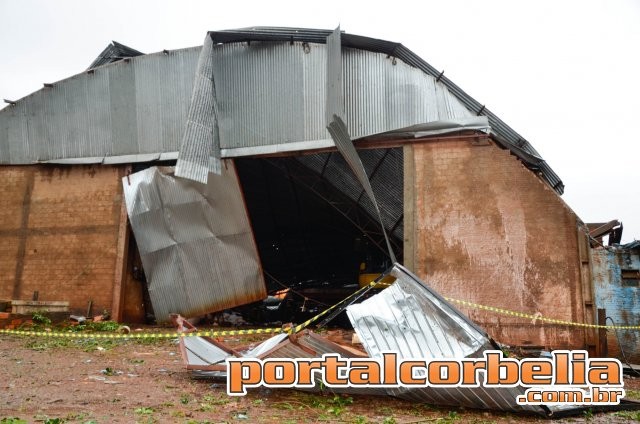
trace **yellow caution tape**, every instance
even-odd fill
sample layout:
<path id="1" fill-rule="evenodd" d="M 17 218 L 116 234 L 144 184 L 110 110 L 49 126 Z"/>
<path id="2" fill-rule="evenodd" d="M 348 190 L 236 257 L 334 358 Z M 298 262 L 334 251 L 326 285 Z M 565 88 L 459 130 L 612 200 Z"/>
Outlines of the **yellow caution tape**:
<path id="1" fill-rule="evenodd" d="M 287 333 L 294 334 L 302 330 L 320 318 L 326 315 L 348 299 L 354 297 L 362 292 L 379 284 L 375 282 L 371 282 L 350 295 L 346 298 L 328 308 L 317 315 L 302 323 L 296 326 L 287 329 Z"/>
<path id="2" fill-rule="evenodd" d="M 640 325 L 632 326 L 610 325 L 589 324 L 549 318 L 542 316 L 508 310 L 461 300 L 445 297 L 444 298 L 448 301 L 475 308 L 489 311 L 501 314 L 534 320 L 538 320 L 555 324 L 588 328 L 627 330 L 640 330 Z"/>
<path id="3" fill-rule="evenodd" d="M 239 335 L 247 335 L 270 334 L 281 333 L 287 330 L 280 328 L 260 328 L 258 329 L 232 330 L 212 331 L 205 330 L 201 331 L 184 333 L 177 332 L 157 333 L 134 333 L 130 334 L 108 333 L 61 332 L 47 331 L 36 331 L 20 330 L 0 329 L 0 334 L 6 334 L 37 337 L 50 337 L 80 339 L 87 339 L 91 338 L 100 339 L 165 339 L 185 337 L 217 337 Z"/>
<path id="4" fill-rule="evenodd" d="M 329 313 L 350 298 L 354 297 L 370 287 L 374 287 L 379 283 L 371 282 L 370 284 L 361 288 L 344 299 L 304 322 L 296 326 L 284 328 L 265 328 L 238 330 L 232 330 L 210 331 L 206 330 L 184 333 L 177 332 L 159 333 L 136 333 L 130 334 L 106 333 L 88 333 L 41 331 L 35 331 L 0 329 L 0 334 L 6 334 L 36 337 L 52 337 L 86 339 L 94 338 L 103 339 L 155 339 L 189 337 L 219 337 L 245 335 L 276 334 L 283 333 L 294 334 L 299 332 Z M 604 325 L 581 323 L 549 318 L 542 316 L 508 310 L 452 298 L 444 297 L 447 301 L 457 303 L 465 306 L 516 317 L 542 321 L 555 324 L 588 328 L 626 330 L 640 330 L 640 326 Z"/>
<path id="5" fill-rule="evenodd" d="M 227 330 L 213 331 L 203 330 L 192 332 L 182 333 L 178 332 L 156 333 L 133 333 L 129 334 L 109 333 L 58 332 L 52 331 L 34 331 L 22 330 L 0 329 L 0 334 L 5 334 L 35 337 L 41 337 L 83 339 L 165 339 L 185 337 L 218 337 L 246 335 L 276 334 L 285 332 L 289 334 L 294 334 L 300 331 L 338 307 L 342 303 L 346 300 L 357 295 L 366 289 L 377 284 L 373 282 L 368 285 L 351 294 L 346 298 L 299 325 L 285 328 L 266 328 L 235 330 Z"/>

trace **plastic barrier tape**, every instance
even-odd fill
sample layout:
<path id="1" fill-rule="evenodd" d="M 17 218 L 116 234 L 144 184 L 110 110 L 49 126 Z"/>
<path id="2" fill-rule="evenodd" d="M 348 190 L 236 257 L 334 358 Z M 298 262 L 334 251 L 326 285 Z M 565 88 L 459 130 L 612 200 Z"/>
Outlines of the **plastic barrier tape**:
<path id="1" fill-rule="evenodd" d="M 377 285 L 373 281 L 369 286 L 365 286 L 339 302 L 306 321 L 296 326 L 283 328 L 266 328 L 239 330 L 232 330 L 210 331 L 206 330 L 186 333 L 171 332 L 167 333 L 136 333 L 130 334 L 108 333 L 93 333 L 15 330 L 0 329 L 0 334 L 6 334 L 36 337 L 51 337 L 85 339 L 93 338 L 102 339 L 155 339 L 189 337 L 217 337 L 247 335 L 274 334 L 283 333 L 294 334 L 301 331 L 342 304 L 348 299 L 357 295 L 368 288 Z M 636 326 L 604 325 L 581 323 L 549 318 L 542 316 L 508 310 L 456 299 L 444 297 L 447 301 L 474 308 L 511 316 L 562 325 L 597 329 L 640 330 L 640 325 Z"/>
<path id="2" fill-rule="evenodd" d="M 628 330 L 640 330 L 640 326 L 603 325 L 582 323 L 568 321 L 544 317 L 540 315 L 536 315 L 508 310 L 456 299 L 444 297 L 447 301 L 456 303 L 470 307 L 489 311 L 501 314 L 534 320 L 538 320 L 550 323 L 571 326 L 587 328 L 607 329 Z"/>

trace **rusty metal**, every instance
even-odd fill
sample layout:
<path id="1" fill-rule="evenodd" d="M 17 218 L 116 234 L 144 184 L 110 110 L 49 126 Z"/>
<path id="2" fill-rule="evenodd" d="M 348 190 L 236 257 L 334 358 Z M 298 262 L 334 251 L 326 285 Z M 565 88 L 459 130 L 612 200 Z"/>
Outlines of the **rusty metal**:
<path id="1" fill-rule="evenodd" d="M 238 306 L 266 298 L 266 291 L 261 266 L 233 162 L 226 160 L 221 175 L 209 174 L 209 183 L 205 185 L 174 177 L 172 168 L 161 168 L 153 167 L 130 175 L 122 180 L 126 204 L 132 229 L 136 237 L 155 315 L 158 321 L 167 321 L 171 313 L 178 313 L 191 317 Z"/>
<path id="2" fill-rule="evenodd" d="M 327 353 L 337 353 L 344 357 L 365 357 L 378 358 L 385 352 L 396 352 L 402 359 L 469 358 L 481 358 L 485 350 L 493 350 L 497 348 L 484 331 L 402 266 L 395 264 L 389 274 L 396 277 L 396 282 L 388 288 L 358 304 L 347 307 L 347 313 L 367 353 L 331 341 L 308 330 L 287 336 L 279 335 L 266 340 L 256 351 L 235 352 L 223 346 L 205 346 L 213 351 L 212 355 L 217 362 L 213 364 L 197 359 L 190 363 L 183 347 L 181 349 L 187 368 L 198 373 L 215 371 L 217 376 L 224 376 L 225 370 L 220 364 L 224 357 L 234 356 L 260 358 L 318 358 Z M 372 388 L 368 387 L 339 389 L 342 392 L 356 394 L 385 394 L 417 402 L 518 412 L 534 413 L 547 416 L 581 411 L 583 408 L 572 405 L 556 405 L 542 406 L 520 405 L 516 403 L 517 396 L 524 394 L 524 387 L 487 387 L 481 386 L 456 388 L 428 387 Z M 181 346 L 191 338 L 180 338 Z M 200 343 L 209 343 L 202 337 Z M 314 390 L 320 389 L 317 384 Z"/>

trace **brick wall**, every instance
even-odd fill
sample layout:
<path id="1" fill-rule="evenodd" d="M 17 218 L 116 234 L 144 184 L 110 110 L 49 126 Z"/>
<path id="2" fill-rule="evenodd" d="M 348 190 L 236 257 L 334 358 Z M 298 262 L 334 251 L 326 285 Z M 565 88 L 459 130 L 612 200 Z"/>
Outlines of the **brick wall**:
<path id="1" fill-rule="evenodd" d="M 408 266 L 443 295 L 497 307 L 566 320 L 584 322 L 577 238 L 577 217 L 554 191 L 506 150 L 501 149 L 491 142 L 473 143 L 467 140 L 448 140 L 414 145 L 406 148 L 405 168 L 408 178 L 405 182 L 406 227 L 405 260 Z M 461 308 L 499 342 L 515 345 L 557 347 L 583 347 L 585 343 L 584 330 L 547 325 L 473 309 Z"/>
<path id="2" fill-rule="evenodd" d="M 39 300 L 68 300 L 72 311 L 86 313 L 87 303 L 92 299 L 94 313 L 100 313 L 104 308 L 111 311 L 122 200 L 121 178 L 124 173 L 124 167 L 106 166 L 56 166 L 34 165 L 21 167 L 7 166 L 0 167 L 0 173 L 3 183 L 0 187 L 0 198 L 4 200 L 0 210 L 0 299 L 31 299 L 34 291 L 39 291 Z"/>
<path id="3" fill-rule="evenodd" d="M 605 314 L 614 321 L 607 320 L 607 325 L 634 326 L 640 324 L 640 297 L 638 293 L 640 289 L 635 281 L 623 279 L 623 270 L 640 270 L 640 249 L 630 250 L 597 247 L 591 250 L 595 302 L 598 309 L 605 309 Z M 634 365 L 640 363 L 640 331 L 634 330 L 608 330 L 606 333 L 607 339 L 608 355 L 624 360 L 624 358 Z"/>

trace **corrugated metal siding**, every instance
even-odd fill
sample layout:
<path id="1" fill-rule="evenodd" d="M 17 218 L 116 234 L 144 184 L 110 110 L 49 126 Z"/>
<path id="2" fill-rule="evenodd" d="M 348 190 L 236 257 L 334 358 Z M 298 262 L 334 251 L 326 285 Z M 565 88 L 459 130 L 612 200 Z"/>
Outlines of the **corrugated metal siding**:
<path id="1" fill-rule="evenodd" d="M 380 209 L 375 197 L 371 183 L 360 158 L 355 148 L 347 131 L 346 125 L 339 116 L 333 114 L 333 120 L 329 123 L 327 127 L 337 147 L 351 170 L 357 178 L 370 200 L 374 208 L 384 236 L 388 251 L 389 256 L 392 262 L 396 262 L 396 258 L 385 225 Z"/>
<path id="2" fill-rule="evenodd" d="M 186 357 L 182 357 L 188 365 L 203 366 L 216 365 L 214 364 L 224 363 L 225 359 L 232 356 L 232 355 L 201 337 L 180 337 L 179 341 L 185 348 Z"/>
<path id="3" fill-rule="evenodd" d="M 12 148 L 9 157 L 2 157 L 3 163 L 26 163 L 67 158 L 111 156 L 178 151 L 192 92 L 198 52 L 196 48 L 131 58 L 130 62 L 121 61 L 95 69 L 93 74 L 83 73 L 58 83 L 52 89 L 43 89 L 0 112 L 0 126 L 8 136 L 0 140 L 0 144 Z M 221 147 L 225 149 L 266 147 L 270 145 L 320 141 L 329 138 L 325 128 L 326 66 L 326 46 L 322 44 L 253 42 L 219 45 L 214 48 L 214 71 L 220 116 Z M 345 49 L 343 53 L 343 69 L 348 129 L 353 138 L 357 138 L 438 119 L 471 116 L 443 86 L 437 87 L 434 78 L 399 61 L 395 65 L 381 53 Z M 25 131 L 35 126 L 39 131 Z"/>
<path id="4" fill-rule="evenodd" d="M 384 352 L 396 352 L 401 359 L 410 359 L 483 358 L 483 351 L 495 349 L 487 334 L 464 315 L 405 268 L 395 263 L 390 273 L 397 279 L 390 287 L 358 304 L 347 306 L 347 314 L 364 347 L 371 358 L 381 359 Z M 576 412 L 585 408 L 573 405 L 550 405 L 546 406 L 518 405 L 515 400 L 526 392 L 523 387 L 485 387 L 482 383 L 477 387 L 459 387 L 455 388 L 441 387 L 357 388 L 331 389 L 337 392 L 381 395 L 386 394 L 413 401 L 439 405 L 447 405 L 518 412 L 525 412 L 547 415 L 563 412 Z M 355 355 L 323 337 L 307 331 L 291 337 L 266 354 L 264 358 L 318 358 L 327 353 L 337 353 L 344 357 L 354 357 Z M 316 385 L 312 390 L 318 390 L 320 386 Z"/>
<path id="5" fill-rule="evenodd" d="M 128 214 L 136 238 L 147 280 L 151 299 L 157 321 L 167 321 L 170 313 L 178 313 L 185 316 L 196 316 L 252 302 L 267 297 L 260 263 L 233 164 L 229 160 L 221 176 L 210 174 L 208 184 L 204 185 L 173 177 L 169 168 L 163 170 L 153 167 L 123 178 L 123 185 Z"/>
<path id="6" fill-rule="evenodd" d="M 0 163 L 21 164 L 71 158 L 99 158 L 147 153 L 177 152 L 181 140 L 192 91 L 195 67 L 200 47 L 192 48 L 137 57 L 103 66 L 58 82 L 52 88 L 44 88 L 21 100 L 14 106 L 8 107 L 0 111 Z"/>
<path id="7" fill-rule="evenodd" d="M 462 358 L 491 347 L 486 333 L 480 330 L 458 311 L 437 295 L 421 284 L 404 269 L 396 265 L 391 273 L 398 280 L 389 288 L 357 305 L 352 305 L 347 308 L 347 313 L 363 344 L 372 357 L 380 357 L 380 353 L 386 351 L 397 351 L 407 358 Z"/>
<path id="8" fill-rule="evenodd" d="M 82 74 L 57 83 L 53 89 L 39 90 L 47 100 L 33 94 L 0 112 L 0 163 L 27 163 L 65 158 L 95 157 L 127 154 L 176 152 L 181 138 L 192 87 L 198 51 L 194 48 L 133 58 L 97 68 L 92 75 Z M 215 43 L 228 43 L 216 46 L 216 75 L 222 75 L 219 95 L 224 107 L 220 124 L 222 148 L 255 148 L 242 153 L 248 155 L 259 153 L 267 146 L 303 141 L 324 141 L 328 138 L 325 130 L 326 38 L 331 31 L 288 28 L 256 28 L 209 33 Z M 495 138 L 530 167 L 541 171 L 544 179 L 559 193 L 563 192 L 562 181 L 526 140 L 434 68 L 401 44 L 342 33 L 343 70 L 348 128 L 352 138 L 358 138 L 430 121 L 482 115 L 487 116 Z M 147 82 L 147 59 L 154 56 L 162 64 L 157 85 Z M 133 103 L 134 113 L 128 117 L 123 113 L 130 105 L 119 103 L 131 92 L 136 92 L 136 101 L 142 96 L 150 102 Z M 108 73 L 107 93 L 93 94 L 96 75 Z M 99 114 L 70 110 L 81 106 L 85 100 L 90 110 L 109 108 L 109 114 Z M 166 113 L 147 113 L 143 105 L 150 105 L 154 96 L 160 96 L 155 107 Z M 140 91 L 130 84 L 140 84 L 154 87 Z M 126 66 L 135 67 L 135 79 L 127 74 Z M 72 79 L 84 79 L 80 87 L 72 85 Z M 78 113 L 80 119 L 68 123 L 68 117 Z M 30 133 L 26 129 L 35 125 L 43 128 Z M 37 149 L 41 144 L 50 144 L 50 149 Z M 159 139 L 155 128 L 164 129 Z M 44 107 L 52 101 L 57 107 Z M 117 89 L 111 84 L 125 84 Z M 90 145 L 87 153 L 82 147 Z M 116 149 L 117 144 L 126 150 Z"/>
<path id="9" fill-rule="evenodd" d="M 277 349 L 265 356 L 265 358 L 321 358 L 323 354 L 332 353 L 337 353 L 346 359 L 355 356 L 334 343 L 321 337 L 311 335 L 307 331 L 298 337 L 295 344 L 289 341 L 284 343 Z M 373 388 L 363 387 L 351 388 L 331 388 L 330 391 L 336 393 L 371 395 L 377 395 L 382 396 L 387 395 L 386 389 L 380 388 Z M 320 378 L 316 378 L 316 382 L 315 387 L 303 390 L 316 392 L 325 390 L 322 385 Z M 315 353 L 309 353 L 309 349 Z M 302 349 L 301 346 L 307 349 Z"/>
<path id="10" fill-rule="evenodd" d="M 345 83 L 346 115 L 349 131 L 353 138 L 359 138 L 427 122 L 446 120 L 475 116 L 471 113 L 454 97 L 450 94 L 445 86 L 440 83 L 436 83 L 435 78 L 394 58 L 378 53 L 354 49 L 343 49 L 343 68 Z"/>
<path id="11" fill-rule="evenodd" d="M 326 53 L 324 45 L 310 45 L 282 43 L 266 43 L 255 42 L 248 44 L 231 44 L 219 46 L 214 51 L 214 73 L 219 84 L 217 88 L 220 116 L 221 147 L 226 149 L 263 146 L 329 138 L 325 130 L 324 114 L 326 67 Z"/>
<path id="12" fill-rule="evenodd" d="M 543 177 L 559 194 L 563 194 L 564 186 L 559 177 L 543 159 L 528 141 L 505 123 L 487 108 L 466 93 L 439 71 L 400 43 L 343 33 L 342 38 L 343 47 L 347 47 L 374 52 L 382 52 L 389 56 L 391 60 L 396 58 L 409 65 L 416 68 L 430 76 L 439 78 L 440 83 L 470 111 L 475 115 L 480 114 L 488 117 L 492 134 L 504 147 L 509 149 L 531 168 L 540 169 Z M 213 41 L 228 43 L 251 40 L 268 40 L 273 41 L 292 40 L 306 42 L 324 43 L 331 31 L 314 29 L 298 28 L 286 28 L 255 27 L 242 29 L 212 32 Z"/>
<path id="13" fill-rule="evenodd" d="M 327 78 L 325 116 L 325 125 L 328 125 L 333 119 L 333 114 L 344 120 L 344 116 L 345 108 L 343 96 L 344 91 L 343 82 L 343 73 L 342 48 L 340 27 L 338 27 L 326 38 L 327 62 Z"/>

